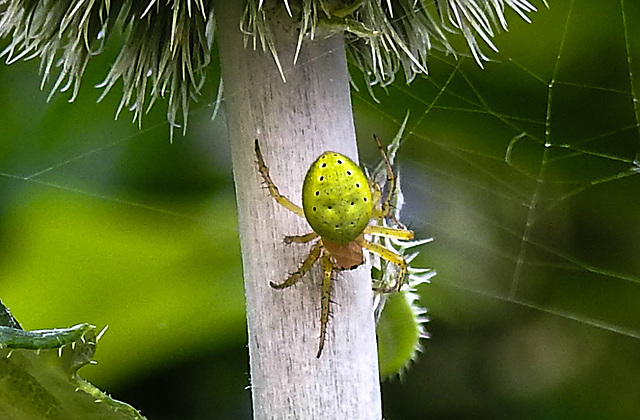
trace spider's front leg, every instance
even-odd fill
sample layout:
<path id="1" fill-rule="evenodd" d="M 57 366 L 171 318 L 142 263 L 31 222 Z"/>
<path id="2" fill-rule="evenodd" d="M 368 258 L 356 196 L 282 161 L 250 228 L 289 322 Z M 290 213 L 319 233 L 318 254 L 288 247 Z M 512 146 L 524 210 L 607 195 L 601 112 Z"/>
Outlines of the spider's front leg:
<path id="1" fill-rule="evenodd" d="M 318 351 L 315 357 L 320 358 L 323 350 L 326 339 L 327 326 L 329 321 L 330 313 L 330 306 L 331 302 L 330 297 L 332 277 L 334 266 L 328 254 L 326 254 L 322 257 L 321 262 L 323 273 L 321 304 L 320 335 L 320 339 Z"/>
<path id="2" fill-rule="evenodd" d="M 279 284 L 270 281 L 270 286 L 276 289 L 282 289 L 290 287 L 294 285 L 298 281 L 310 270 L 313 265 L 319 258 L 321 254 L 322 250 L 322 242 L 318 241 L 311 249 L 307 257 L 302 264 L 298 270 L 290 275 L 284 282 Z"/>
<path id="3" fill-rule="evenodd" d="M 368 250 L 376 254 L 380 257 L 398 266 L 399 268 L 399 272 L 395 284 L 388 287 L 384 287 L 374 288 L 375 292 L 388 293 L 399 291 L 404 284 L 407 271 L 407 262 L 403 257 L 388 249 L 381 245 L 364 240 L 363 241 L 363 247 Z"/>
<path id="4" fill-rule="evenodd" d="M 374 235 L 403 240 L 410 240 L 414 239 L 414 232 L 407 229 L 402 229 L 377 225 L 368 225 L 363 233 Z"/>

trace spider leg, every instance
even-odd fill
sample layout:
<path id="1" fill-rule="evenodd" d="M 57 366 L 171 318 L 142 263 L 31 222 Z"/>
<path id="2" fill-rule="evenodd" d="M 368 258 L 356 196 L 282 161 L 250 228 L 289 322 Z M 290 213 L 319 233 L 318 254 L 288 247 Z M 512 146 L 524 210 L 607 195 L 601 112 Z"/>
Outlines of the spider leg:
<path id="1" fill-rule="evenodd" d="M 322 249 L 322 241 L 318 241 L 311 249 L 307 257 L 302 264 L 298 270 L 290 275 L 284 282 L 279 284 L 270 281 L 270 286 L 276 289 L 282 289 L 287 288 L 292 286 L 304 276 L 318 259 L 320 257 Z"/>
<path id="2" fill-rule="evenodd" d="M 376 208 L 381 205 L 382 191 L 380 185 L 371 180 L 370 182 L 370 186 L 372 195 L 372 201 L 377 204 L 374 208 L 374 216 L 379 219 L 380 219 L 384 216 L 380 216 L 381 210 L 381 209 Z"/>
<path id="3" fill-rule="evenodd" d="M 295 243 L 306 243 L 311 241 L 314 239 L 319 237 L 319 235 L 315 232 L 311 232 L 311 233 L 303 235 L 301 235 L 285 236 L 284 241 L 284 242 L 288 244 Z"/>
<path id="4" fill-rule="evenodd" d="M 374 133 L 373 137 L 381 154 L 387 170 L 386 189 L 386 194 L 382 200 L 381 198 L 381 208 L 380 213 L 377 217 L 381 219 L 385 217 L 389 214 L 391 206 L 391 200 L 393 195 L 395 191 L 396 177 L 393 171 L 393 169 L 382 144 L 376 135 Z"/>
<path id="5" fill-rule="evenodd" d="M 320 339 L 318 351 L 316 357 L 320 359 L 326 339 L 327 326 L 329 321 L 330 311 L 330 303 L 331 305 L 330 297 L 331 287 L 333 268 L 333 264 L 328 255 L 324 255 L 321 260 L 323 272 L 321 303 L 320 334 Z"/>
<path id="6" fill-rule="evenodd" d="M 285 196 L 279 193 L 279 190 L 270 177 L 268 168 L 265 163 L 259 145 L 258 138 L 255 141 L 255 152 L 259 171 L 267 187 L 270 194 L 279 204 L 302 217 L 305 217 L 303 209 L 292 202 Z"/>
<path id="7" fill-rule="evenodd" d="M 411 230 L 395 228 L 381 226 L 377 225 L 370 225 L 365 228 L 364 233 L 369 234 L 404 240 L 410 240 L 414 238 L 414 234 Z"/>
<path id="8" fill-rule="evenodd" d="M 400 290 L 405 281 L 407 270 L 407 264 L 405 259 L 401 256 L 381 245 L 364 240 L 362 246 L 366 249 L 376 254 L 382 258 L 398 266 L 400 270 L 395 284 L 391 286 L 382 288 L 374 288 L 375 291 L 383 293 L 389 293 Z"/>

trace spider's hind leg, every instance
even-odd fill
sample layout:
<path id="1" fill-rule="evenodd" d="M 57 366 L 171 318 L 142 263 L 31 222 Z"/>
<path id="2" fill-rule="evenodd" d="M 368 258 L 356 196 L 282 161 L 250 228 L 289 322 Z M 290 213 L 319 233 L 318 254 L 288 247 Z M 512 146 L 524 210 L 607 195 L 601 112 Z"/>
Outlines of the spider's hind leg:
<path id="1" fill-rule="evenodd" d="M 385 188 L 387 193 L 382 196 L 382 192 L 380 192 L 381 197 L 380 200 L 380 207 L 379 214 L 376 215 L 378 219 L 382 219 L 386 217 L 390 214 L 392 198 L 396 188 L 396 178 L 391 164 L 382 144 L 378 137 L 374 133 L 373 137 L 380 152 L 386 167 L 387 175 Z"/>
<path id="2" fill-rule="evenodd" d="M 294 285 L 298 281 L 310 270 L 313 265 L 320 257 L 322 250 L 322 241 L 318 241 L 311 249 L 307 257 L 297 271 L 293 273 L 282 283 L 278 283 L 270 282 L 270 286 L 276 289 L 282 289 L 290 287 Z"/>
<path id="3" fill-rule="evenodd" d="M 277 187 L 270 177 L 268 168 L 265 162 L 257 139 L 256 138 L 254 148 L 257 160 L 258 169 L 270 194 L 279 204 L 302 217 L 305 217 L 303 209 L 292 202 L 285 196 L 280 193 Z"/>

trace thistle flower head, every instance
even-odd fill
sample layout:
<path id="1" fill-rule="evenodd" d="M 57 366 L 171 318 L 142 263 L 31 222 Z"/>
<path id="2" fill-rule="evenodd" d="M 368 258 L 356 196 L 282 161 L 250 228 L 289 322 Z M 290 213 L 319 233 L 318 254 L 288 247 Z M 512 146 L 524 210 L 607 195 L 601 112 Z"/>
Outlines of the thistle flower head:
<path id="1" fill-rule="evenodd" d="M 397 74 L 401 69 L 408 84 L 418 75 L 428 73 L 427 60 L 432 48 L 454 55 L 460 54 L 451 45 L 449 39 L 457 35 L 462 35 L 468 44 L 471 54 L 481 68 L 489 58 L 483 52 L 479 39 L 491 49 L 497 51 L 491 39 L 500 30 L 508 30 L 505 9 L 512 9 L 529 23 L 527 14 L 537 9 L 526 0 L 304 0 L 300 1 L 282 0 L 284 6 L 289 14 L 298 21 L 300 32 L 296 55 L 299 51 L 305 38 L 312 39 L 337 32 L 346 33 L 347 53 L 351 61 L 362 71 L 369 86 L 376 85 L 386 86 L 394 81 Z M 273 44 L 271 33 L 265 17 L 264 0 L 247 0 L 243 21 L 244 33 L 256 49 L 259 40 L 262 49 L 271 51 L 278 64 L 279 60 Z"/>
<path id="2" fill-rule="evenodd" d="M 4 9 L 0 21 L 0 37 L 11 36 L 11 42 L 0 54 L 10 63 L 22 59 L 41 58 L 42 87 L 55 76 L 49 95 L 72 88 L 70 102 L 76 97 L 84 71 L 90 58 L 102 52 L 105 43 L 115 31 L 123 33 L 123 44 L 118 55 L 100 87 L 105 88 L 100 100 L 122 79 L 123 93 L 116 115 L 125 107 L 133 110 L 133 120 L 141 123 L 142 117 L 159 97 L 168 96 L 167 118 L 172 127 L 186 127 L 190 99 L 198 94 L 205 80 L 205 70 L 209 63 L 215 25 L 211 6 L 202 0 L 156 0 L 113 2 L 109 0 L 93 1 L 76 0 L 52 1 L 0 0 L 0 10 Z"/>
<path id="3" fill-rule="evenodd" d="M 437 272 L 429 268 L 414 267 L 411 262 L 420 254 L 413 249 L 434 240 L 430 238 L 407 241 L 401 241 L 391 238 L 373 238 L 374 241 L 382 241 L 382 245 L 393 252 L 404 257 L 408 265 L 407 280 L 403 288 L 398 293 L 391 295 L 374 291 L 374 314 L 377 324 L 380 367 L 381 377 L 403 376 L 411 362 L 415 361 L 422 348 L 421 339 L 430 337 L 426 331 L 427 311 L 420 305 L 417 287 L 430 282 Z M 372 256 L 373 277 L 376 287 L 385 288 L 396 283 L 399 272 L 398 267 L 393 264 L 384 264 L 377 256 Z M 391 197 L 392 218 L 380 220 L 384 227 L 399 227 L 400 213 L 404 204 L 404 196 L 402 192 L 399 174 L 397 174 L 397 181 Z M 390 163 L 393 164 L 409 117 L 408 112 L 399 130 L 388 147 L 387 153 Z M 386 165 L 381 161 L 371 174 L 375 182 L 383 186 L 387 180 Z"/>
<path id="4" fill-rule="evenodd" d="M 102 52 L 105 44 L 116 31 L 123 34 L 122 46 L 118 55 L 100 87 L 105 88 L 101 98 L 122 80 L 123 94 L 115 116 L 125 107 L 133 111 L 133 120 L 141 123 L 142 117 L 160 97 L 168 97 L 167 119 L 172 129 L 181 126 L 186 129 L 190 100 L 197 97 L 205 80 L 205 69 L 209 65 L 215 24 L 211 2 L 202 0 L 127 0 L 115 2 L 108 0 L 0 0 L 0 37 L 11 36 L 10 43 L 0 54 L 9 63 L 22 59 L 40 58 L 43 87 L 53 80 L 50 90 L 51 95 L 71 89 L 70 102 L 77 96 L 83 74 L 90 58 Z M 269 7 L 283 7 L 296 23 L 299 30 L 296 57 L 306 41 L 338 33 L 345 33 L 349 60 L 363 72 L 368 86 L 391 84 L 400 70 L 409 83 L 419 74 L 428 74 L 427 60 L 433 48 L 454 55 L 461 54 L 450 45 L 450 38 L 462 34 L 479 66 L 488 59 L 480 45 L 497 50 L 491 39 L 498 30 L 507 30 L 506 9 L 511 9 L 528 22 L 527 13 L 537 10 L 526 0 L 268 0 L 246 0 L 244 14 L 240 26 L 246 37 L 246 44 L 270 52 L 284 77 L 266 14 Z"/>

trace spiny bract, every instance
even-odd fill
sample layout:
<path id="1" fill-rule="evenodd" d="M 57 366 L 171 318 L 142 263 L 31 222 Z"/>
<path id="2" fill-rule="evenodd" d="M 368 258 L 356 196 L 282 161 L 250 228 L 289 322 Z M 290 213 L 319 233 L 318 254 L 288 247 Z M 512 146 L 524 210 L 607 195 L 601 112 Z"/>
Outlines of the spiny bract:
<path id="1" fill-rule="evenodd" d="M 304 213 L 309 224 L 322 238 L 340 244 L 346 244 L 356 239 L 363 231 L 370 221 L 373 208 L 372 195 L 367 178 L 359 167 L 350 158 L 335 152 L 324 152 L 310 167 L 306 175 L 303 186 L 302 198 Z"/>

